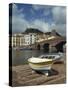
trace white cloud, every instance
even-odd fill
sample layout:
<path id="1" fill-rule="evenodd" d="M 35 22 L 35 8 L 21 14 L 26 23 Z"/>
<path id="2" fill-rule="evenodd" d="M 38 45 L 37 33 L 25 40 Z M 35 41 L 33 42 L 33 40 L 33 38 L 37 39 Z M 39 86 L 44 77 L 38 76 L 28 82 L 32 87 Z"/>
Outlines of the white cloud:
<path id="1" fill-rule="evenodd" d="M 36 10 L 43 9 L 45 7 L 42 5 L 32 5 L 33 9 Z"/>
<path id="2" fill-rule="evenodd" d="M 24 14 L 22 14 L 23 10 L 24 9 L 20 9 L 20 11 L 17 6 L 18 5 L 13 4 L 12 11 L 12 32 L 23 32 L 26 28 L 28 26 L 28 22 L 24 19 Z"/>
<path id="3" fill-rule="evenodd" d="M 51 24 L 51 29 L 55 29 L 60 33 L 63 35 L 66 35 L 66 8 L 64 7 L 55 7 L 53 8 L 52 9 L 53 19 L 54 21 L 52 25 Z"/>
<path id="4" fill-rule="evenodd" d="M 66 34 L 66 24 L 58 24 L 52 23 L 50 27 L 51 30 L 54 29 L 62 35 L 65 36 Z"/>
<path id="5" fill-rule="evenodd" d="M 54 18 L 55 23 L 64 23 L 65 25 L 66 21 L 66 8 L 62 7 L 54 7 L 52 10 L 53 16 L 53 20 Z"/>
<path id="6" fill-rule="evenodd" d="M 32 5 L 33 9 L 36 10 L 43 10 L 43 13 L 42 14 L 46 16 L 50 14 L 50 11 L 52 13 L 54 22 L 59 24 L 60 23 L 64 24 L 63 23 L 65 24 L 66 22 L 66 8 L 62 6 L 51 6 L 39 5 Z"/>
<path id="7" fill-rule="evenodd" d="M 13 32 L 22 32 L 29 26 L 28 22 L 24 19 L 22 19 L 22 18 L 18 16 L 19 17 L 14 17 L 13 15 L 12 22 L 12 28 Z"/>
<path id="8" fill-rule="evenodd" d="M 61 6 L 51 6 L 39 5 L 32 5 L 33 9 L 36 10 L 41 10 L 39 9 L 43 10 L 41 9 L 45 10 L 43 11 L 43 15 L 47 16 L 48 14 L 49 16 L 50 12 L 52 12 L 53 18 L 56 24 L 57 23 L 64 23 L 65 25 L 66 21 L 66 8 Z"/>
<path id="9" fill-rule="evenodd" d="M 49 23 L 44 21 L 45 20 L 39 19 L 38 18 L 30 22 L 28 21 L 24 18 L 24 14 L 22 13 L 23 11 L 23 9 L 18 9 L 17 5 L 14 4 L 13 6 L 13 10 L 12 23 L 12 28 L 13 32 L 22 32 L 26 30 L 26 28 L 31 28 L 29 27 L 34 28 L 36 28 L 44 32 L 47 32 L 53 30 L 51 29 L 56 29 L 57 31 L 58 32 L 62 34 L 63 35 L 67 34 L 65 33 L 66 31 L 66 22 L 65 24 L 66 20 L 66 9 L 61 7 L 54 7 L 53 6 L 52 11 L 54 22 L 53 21 L 50 25 Z M 33 5 L 36 10 L 37 8 L 37 10 L 42 7 L 43 9 L 43 6 L 38 7 L 34 5 Z M 46 15 L 50 12 L 48 10 L 47 14 L 45 13 Z"/>
<path id="10" fill-rule="evenodd" d="M 46 32 L 50 30 L 50 25 L 47 23 L 38 19 L 35 19 L 37 20 L 33 20 L 35 21 L 31 23 L 30 26 L 31 27 L 36 28 L 44 32 Z"/>
<path id="11" fill-rule="evenodd" d="M 32 5 L 32 6 L 34 10 L 38 10 L 42 9 L 47 10 L 51 8 L 51 6 L 45 5 L 40 5 L 36 4 L 38 5 Z"/>
<path id="12" fill-rule="evenodd" d="M 47 11 L 45 10 L 43 14 L 45 15 L 43 16 L 47 16 L 51 13 L 50 12 L 48 9 Z"/>
<path id="13" fill-rule="evenodd" d="M 17 6 L 14 4 L 13 7 L 13 11 L 12 24 L 12 28 L 13 32 L 22 32 L 26 30 L 26 28 L 31 28 L 29 27 L 33 28 L 36 28 L 44 32 L 49 31 L 49 24 L 41 20 L 37 19 L 35 19 L 35 20 L 30 22 L 26 20 L 25 21 L 24 15 L 25 14 L 23 14 L 19 11 Z"/>
<path id="14" fill-rule="evenodd" d="M 50 9 L 53 7 L 46 5 L 48 6 L 42 5 L 32 5 L 33 9 L 36 10 L 43 10 L 43 15 L 46 16 L 50 14 Z"/>

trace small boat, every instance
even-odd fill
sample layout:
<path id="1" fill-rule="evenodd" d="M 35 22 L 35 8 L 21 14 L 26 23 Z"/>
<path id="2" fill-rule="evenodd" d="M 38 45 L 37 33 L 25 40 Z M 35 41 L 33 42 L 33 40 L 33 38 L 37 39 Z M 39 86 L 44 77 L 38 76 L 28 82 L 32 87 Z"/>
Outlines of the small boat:
<path id="1" fill-rule="evenodd" d="M 29 66 L 34 70 L 36 71 L 45 70 L 46 70 L 46 71 L 51 69 L 53 63 L 58 62 L 58 61 L 62 56 L 62 54 L 60 52 L 59 54 L 51 55 L 42 55 L 38 57 L 32 57 L 28 59 Z"/>

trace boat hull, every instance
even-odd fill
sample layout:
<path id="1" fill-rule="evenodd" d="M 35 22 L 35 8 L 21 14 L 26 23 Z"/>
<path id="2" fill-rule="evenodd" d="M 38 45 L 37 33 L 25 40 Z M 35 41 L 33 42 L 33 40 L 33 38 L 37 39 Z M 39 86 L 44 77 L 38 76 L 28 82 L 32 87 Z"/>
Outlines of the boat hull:
<path id="1" fill-rule="evenodd" d="M 59 55 L 45 55 L 41 56 L 38 58 L 33 57 L 28 59 L 29 66 L 34 70 L 50 70 L 52 66 L 55 62 L 58 62 L 61 57 L 61 55 L 57 54 Z"/>
<path id="2" fill-rule="evenodd" d="M 29 63 L 29 66 L 34 70 L 50 70 L 53 63 L 54 62 L 46 62 L 42 63 L 38 63 L 40 64 L 33 63 Z"/>

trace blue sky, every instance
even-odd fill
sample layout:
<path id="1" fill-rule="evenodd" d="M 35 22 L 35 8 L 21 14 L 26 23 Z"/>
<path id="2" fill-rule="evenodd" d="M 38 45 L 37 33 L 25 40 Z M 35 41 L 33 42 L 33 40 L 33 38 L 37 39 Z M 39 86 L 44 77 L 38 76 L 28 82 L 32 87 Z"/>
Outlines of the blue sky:
<path id="1" fill-rule="evenodd" d="M 36 28 L 44 32 L 47 32 L 53 30 L 51 29 L 56 29 L 56 31 L 63 35 L 67 34 L 66 33 L 66 7 L 62 6 L 54 6 L 40 5 L 36 5 L 32 4 L 34 5 L 30 4 L 13 4 L 12 7 L 12 29 L 13 33 L 20 33 L 24 31 L 28 28 Z"/>

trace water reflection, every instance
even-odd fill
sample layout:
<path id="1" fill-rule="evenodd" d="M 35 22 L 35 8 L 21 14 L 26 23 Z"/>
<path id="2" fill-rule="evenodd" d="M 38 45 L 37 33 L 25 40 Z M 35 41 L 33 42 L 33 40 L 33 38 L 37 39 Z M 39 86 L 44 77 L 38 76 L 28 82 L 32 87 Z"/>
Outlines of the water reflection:
<path id="1" fill-rule="evenodd" d="M 26 64 L 28 59 L 29 58 L 33 56 L 37 57 L 41 55 L 42 54 L 43 54 L 45 53 L 41 50 L 12 50 L 12 65 L 15 65 Z"/>

